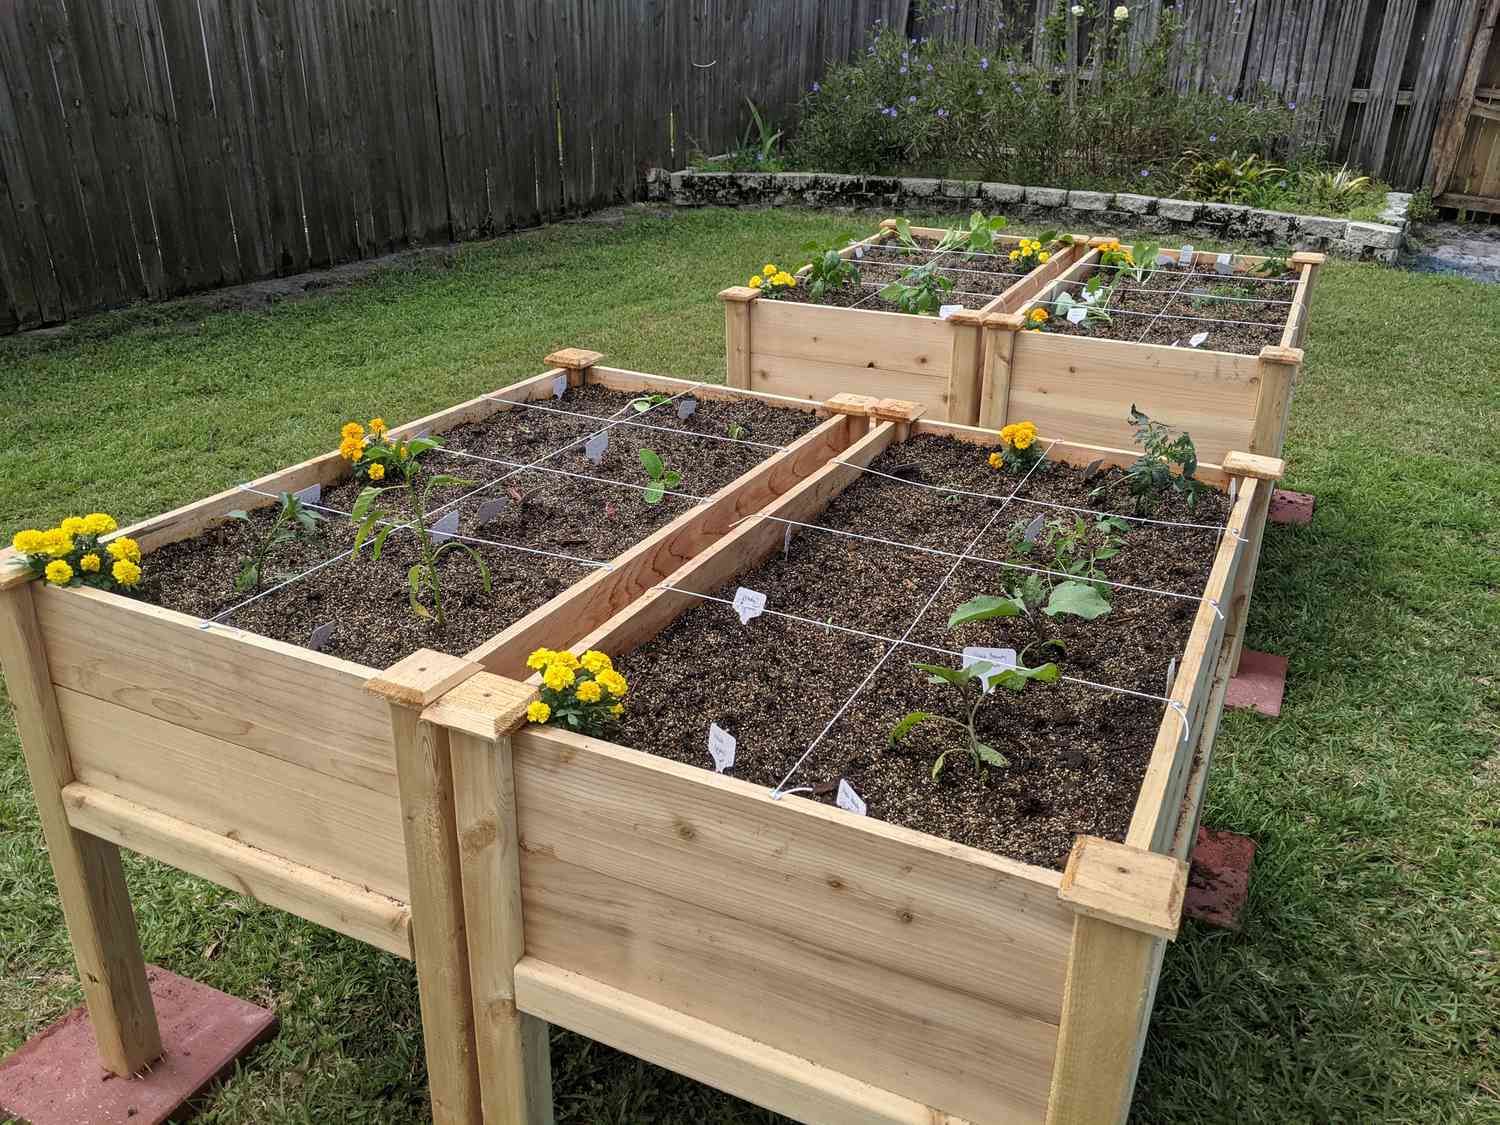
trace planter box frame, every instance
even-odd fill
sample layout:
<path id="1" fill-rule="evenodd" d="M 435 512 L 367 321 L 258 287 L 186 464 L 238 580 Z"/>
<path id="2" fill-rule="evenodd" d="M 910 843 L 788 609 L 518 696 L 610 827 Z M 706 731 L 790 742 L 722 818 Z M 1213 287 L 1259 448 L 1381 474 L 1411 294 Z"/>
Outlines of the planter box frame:
<path id="1" fill-rule="evenodd" d="M 1062 874 L 833 808 L 617 745 L 522 721 L 532 686 L 480 673 L 422 713 L 417 743 L 444 748 L 459 816 L 445 847 L 459 867 L 486 1122 L 545 1122 L 551 1092 L 535 1078 L 542 1023 L 557 1023 L 803 1121 L 832 1125 L 987 1125 L 999 1122 L 1100 1123 L 1125 1119 L 1164 949 L 1179 927 L 1186 867 L 1271 486 L 1283 465 L 1272 458 L 1235 454 L 1202 470 L 1205 481 L 1238 492 L 1190 634 L 1125 843 L 1080 836 Z M 809 522 L 881 452 L 916 431 L 990 444 L 992 432 L 915 420 L 920 408 L 846 396 L 828 406 L 867 418 L 868 431 L 844 453 L 767 507 L 762 514 Z M 782 524 L 755 518 L 676 571 L 669 585 L 708 594 L 780 547 Z M 624 652 L 649 639 L 699 599 L 659 588 L 618 613 L 574 647 Z M 1052 454 L 1069 463 L 1129 464 L 1131 451 L 1058 444 Z"/>
<path id="2" fill-rule="evenodd" d="M 980 309 L 958 311 L 945 320 L 883 310 L 842 308 L 763 298 L 759 289 L 732 286 L 718 294 L 725 307 L 727 386 L 823 400 L 845 391 L 919 403 L 933 416 L 971 425 L 978 421 L 984 321 L 991 315 L 1018 309 L 1083 257 L 1088 248 L 1088 236 L 1074 235 L 1074 244 L 1055 251 L 1048 262 L 1029 272 Z M 888 243 L 895 238 L 895 219 L 885 219 L 877 233 L 855 245 L 868 247 Z M 942 228 L 911 227 L 913 236 L 938 239 L 946 233 Z M 1003 236 L 996 241 L 1013 248 L 1020 238 Z M 847 258 L 855 252 L 852 245 L 840 252 Z"/>
<path id="3" fill-rule="evenodd" d="M 525 675 L 524 655 L 539 643 L 569 643 L 584 635 L 851 444 L 857 426 L 836 414 L 622 553 L 610 570 L 597 570 L 461 658 L 421 650 L 385 671 L 232 628 L 206 628 L 194 617 L 93 588 L 48 588 L 10 565 L 15 552 L 0 553 L 0 650 L 24 751 L 103 1064 L 117 1075 L 136 1073 L 162 1052 L 118 849 L 127 847 L 400 956 L 417 959 L 435 1117 L 439 1122 L 479 1120 L 463 929 L 445 905 L 459 869 L 423 835 L 452 825 L 451 781 L 436 756 L 411 742 L 421 708 L 480 671 Z M 599 353 L 568 349 L 548 357 L 552 370 L 394 429 L 395 436 L 442 431 L 506 411 L 505 402 L 549 398 L 556 378 L 629 392 L 691 392 L 703 399 L 759 399 L 780 407 L 814 412 L 807 402 L 598 366 Z M 234 510 L 276 503 L 237 487 L 125 529 L 146 551 L 196 535 Z M 252 488 L 272 494 L 345 479 L 349 465 L 331 452 L 252 482 Z M 384 700 L 366 689 L 371 680 L 403 683 Z M 431 806 L 434 793 L 447 793 L 447 804 Z"/>

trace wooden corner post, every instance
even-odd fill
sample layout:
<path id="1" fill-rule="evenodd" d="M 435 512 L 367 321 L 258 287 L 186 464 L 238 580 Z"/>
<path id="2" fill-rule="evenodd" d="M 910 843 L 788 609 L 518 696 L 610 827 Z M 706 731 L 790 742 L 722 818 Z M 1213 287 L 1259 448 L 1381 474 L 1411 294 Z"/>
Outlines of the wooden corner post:
<path id="1" fill-rule="evenodd" d="M 1007 424 L 1011 389 L 1014 351 L 1017 339 L 1026 320 L 1021 313 L 991 313 L 984 321 L 983 365 L 978 416 L 978 425 L 988 429 L 999 429 Z"/>
<path id="2" fill-rule="evenodd" d="M 136 1074 L 163 1054 L 160 1034 L 146 976 L 145 963 L 116 845 L 70 826 L 61 790 L 74 780 L 72 762 L 35 610 L 33 584 L 13 569 L 0 569 L 0 656 L 33 791 L 102 1066 L 117 1076 Z M 10 560 L 0 557 L 0 567 Z"/>
<path id="3" fill-rule="evenodd" d="M 1247 480 L 1258 481 L 1247 515 L 1246 527 L 1234 529 L 1247 537 L 1245 558 L 1236 572 L 1234 583 L 1227 604 L 1228 619 L 1225 630 L 1228 647 L 1226 654 L 1227 666 L 1231 675 L 1237 674 L 1248 620 L 1248 603 L 1253 590 L 1267 517 L 1275 483 L 1284 476 L 1285 464 L 1281 459 L 1231 451 L 1223 460 L 1223 470 L 1233 479 L 1240 479 L 1242 488 Z"/>
<path id="4" fill-rule="evenodd" d="M 1285 432 L 1295 380 L 1304 358 L 1303 349 L 1272 345 L 1262 347 L 1258 357 L 1259 387 L 1251 436 L 1249 453 L 1278 459 L 1283 451 Z"/>
<path id="5" fill-rule="evenodd" d="M 979 421 L 985 345 L 984 316 L 977 310 L 963 309 L 953 313 L 948 319 L 952 326 L 953 342 L 949 375 L 947 421 L 965 425 L 974 425 Z"/>
<path id="6" fill-rule="evenodd" d="M 726 385 L 740 389 L 750 389 L 752 356 L 751 323 L 753 302 L 760 296 L 760 290 L 746 286 L 734 286 L 721 291 L 718 296 L 724 305 L 725 316 L 726 366 Z"/>
<path id="7" fill-rule="evenodd" d="M 1073 908 L 1075 916 L 1046 1121 L 1048 1125 L 1109 1125 L 1126 1121 L 1166 941 L 1177 937 L 1186 886 L 1187 865 L 1177 858 L 1094 837 L 1079 836 L 1073 847 L 1059 889 L 1059 899 Z"/>
<path id="8" fill-rule="evenodd" d="M 476 1054 L 466 932 L 456 828 L 455 799 L 448 727 L 423 720 L 423 711 L 445 693 L 481 671 L 480 666 L 432 650 L 418 650 L 366 684 L 366 689 L 387 699 L 393 729 L 409 888 L 413 957 L 416 967 L 434 1125 L 481 1125 L 483 1119 Z"/>
<path id="9" fill-rule="evenodd" d="M 423 723 L 446 729 L 453 768 L 458 855 L 460 859 L 477 1052 L 484 1119 L 490 1125 L 553 1125 L 548 1023 L 516 1009 L 514 968 L 525 953 L 518 831 L 511 734 L 526 722 L 526 707 L 537 696 L 531 686 L 482 672 L 463 682 L 422 713 Z"/>
<path id="10" fill-rule="evenodd" d="M 605 354 L 585 349 L 569 347 L 552 352 L 544 358 L 544 362 L 554 368 L 560 368 L 566 371 L 570 388 L 583 386 L 587 379 L 587 372 L 605 358 Z"/>

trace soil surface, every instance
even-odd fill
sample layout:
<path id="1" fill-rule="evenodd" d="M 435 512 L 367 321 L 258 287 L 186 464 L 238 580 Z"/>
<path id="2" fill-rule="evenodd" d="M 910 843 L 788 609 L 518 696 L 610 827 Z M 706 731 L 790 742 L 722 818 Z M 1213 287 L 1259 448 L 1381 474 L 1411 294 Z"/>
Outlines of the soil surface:
<path id="1" fill-rule="evenodd" d="M 1203 350 L 1256 355 L 1265 345 L 1280 345 L 1299 275 L 1292 271 L 1277 278 L 1187 270 L 1179 267 L 1158 266 L 1142 280 L 1125 279 L 1108 305 L 1113 321 L 1072 324 L 1055 312 L 1045 331 L 1145 343 L 1188 347 L 1190 339 L 1206 331 L 1207 337 L 1197 346 Z M 1081 282 L 1067 287 L 1071 297 L 1080 298 L 1084 288 Z M 1113 271 L 1102 270 L 1107 285 Z"/>
<path id="2" fill-rule="evenodd" d="M 640 415 L 628 406 L 634 396 L 590 386 L 545 403 L 548 410 L 517 407 L 439 435 L 445 445 L 424 458 L 427 473 L 455 475 L 473 483 L 434 486 L 428 504 L 429 525 L 455 508 L 460 514 L 458 534 L 487 564 L 492 586 L 487 593 L 477 567 L 464 551 L 449 552 L 439 565 L 447 619 L 443 629 L 415 615 L 409 607 L 408 570 L 420 559 L 418 537 L 407 528 L 391 532 L 378 561 L 369 546 L 352 555 L 356 528 L 348 515 L 362 487 L 349 482 L 324 490 L 318 509 L 325 517 L 317 536 L 277 547 L 268 559 L 266 580 L 258 593 L 236 591 L 235 576 L 271 527 L 276 505 L 251 511 L 249 521 L 228 520 L 187 541 L 161 547 L 147 557 L 141 595 L 148 602 L 304 646 L 319 625 L 335 623 L 325 652 L 381 668 L 424 646 L 461 656 L 669 522 L 696 503 L 683 494 L 647 504 L 638 450 L 649 446 L 684 477 L 673 491 L 706 498 L 818 424 L 813 413 L 778 409 L 759 402 L 700 401 L 695 414 L 679 420 L 674 402 Z M 616 419 L 600 466 L 590 463 L 581 444 L 608 419 Z M 400 516 L 410 516 L 408 508 L 387 494 L 381 499 Z M 735 436 L 737 443 L 693 435 Z M 503 501 L 498 511 L 482 510 L 495 499 Z M 545 459 L 543 468 L 515 469 Z"/>
<path id="3" fill-rule="evenodd" d="M 1122 487 L 1093 499 L 1092 490 L 1121 478 L 1115 469 L 1085 483 L 1082 471 L 1054 464 L 1035 474 L 1008 505 L 1019 479 L 988 468 L 985 449 L 946 438 L 922 435 L 883 454 L 871 468 L 925 483 L 988 493 L 1001 499 L 971 498 L 866 474 L 815 519 L 822 526 L 950 553 L 933 554 L 810 529 L 797 529 L 788 548 L 714 593 L 730 599 L 741 584 L 768 595 L 768 609 L 807 620 L 763 615 L 742 626 L 730 606 L 700 601 L 652 641 L 616 660 L 633 685 L 617 742 L 709 769 L 708 725 L 715 722 L 739 739 L 731 775 L 768 787 L 782 783 L 829 803 L 842 777 L 867 801 L 869 815 L 1039 865 L 1061 867 L 1077 832 L 1121 839 L 1128 825 L 1164 710 L 1161 703 L 1073 683 L 1033 684 L 1020 694 L 996 688 L 977 710 L 979 736 L 1009 759 L 1008 766 L 977 768 L 966 752 L 951 753 L 938 781 L 930 775 L 937 754 L 967 745 L 967 731 L 937 722 L 922 724 L 894 748 L 887 736 L 904 714 L 920 710 L 962 719 L 979 694 L 931 684 L 912 661 L 954 665 L 963 646 L 1023 648 L 1043 637 L 1061 639 L 1067 651 L 1058 661 L 1064 675 L 1159 696 L 1165 695 L 1169 665 L 1181 657 L 1219 541 L 1218 531 L 1133 523 L 1117 555 L 1099 565 L 1101 577 L 1188 596 L 1115 589 L 1110 613 L 1095 620 L 1001 618 L 949 629 L 948 616 L 976 594 L 999 594 L 1026 575 L 995 564 L 1049 565 L 1051 552 L 1037 547 L 1029 558 L 1018 550 L 1019 531 L 1039 513 L 1072 521 L 1073 515 L 1026 502 L 1035 499 L 1133 515 L 1134 506 Z M 1159 518 L 1220 525 L 1229 510 L 1225 496 L 1207 492 L 1193 513 L 1175 498 L 1153 513 Z M 898 648 L 838 628 L 910 640 Z M 1084 516 L 1091 544 L 1101 542 L 1093 516 Z M 970 544 L 979 562 L 950 558 Z M 1045 659 L 1034 649 L 1022 659 L 1035 666 Z"/>
<path id="4" fill-rule="evenodd" d="M 937 239 L 918 238 L 918 252 L 899 245 L 884 244 L 866 249 L 860 263 L 862 281 L 858 287 L 848 286 L 824 295 L 823 299 L 811 300 L 802 284 L 774 299 L 833 307 L 857 307 L 868 310 L 901 312 L 897 304 L 878 295 L 880 290 L 900 277 L 906 269 L 933 260 Z M 1005 255 L 1008 251 L 1008 247 L 995 254 L 967 254 L 949 251 L 937 256 L 940 274 L 953 283 L 953 288 L 943 299 L 943 303 L 977 310 L 983 308 L 1026 274 L 1014 270 Z"/>

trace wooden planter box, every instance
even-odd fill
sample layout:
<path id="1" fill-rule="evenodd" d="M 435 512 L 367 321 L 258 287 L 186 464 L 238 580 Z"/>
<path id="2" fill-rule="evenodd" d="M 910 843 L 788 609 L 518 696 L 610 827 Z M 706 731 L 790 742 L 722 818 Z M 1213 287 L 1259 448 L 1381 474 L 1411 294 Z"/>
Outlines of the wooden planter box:
<path id="1" fill-rule="evenodd" d="M 1088 237 L 1074 235 L 1075 241 L 978 310 L 965 309 L 945 319 L 886 311 L 831 307 L 762 298 L 760 290 L 734 286 L 718 294 L 725 307 L 727 385 L 820 401 L 844 392 L 918 402 L 934 417 L 970 424 L 978 421 L 984 319 L 992 314 L 1017 310 L 1079 260 L 1088 251 Z M 886 220 L 881 231 L 860 245 L 880 245 L 894 238 L 893 220 Z M 911 228 L 913 236 L 937 239 L 945 233 L 941 228 Z M 997 240 L 1007 252 L 1021 240 L 1003 237 Z"/>
<path id="2" fill-rule="evenodd" d="M 1178 932 L 1186 870 L 1226 684 L 1244 625 L 1245 600 L 1278 460 L 1234 454 L 1201 475 L 1238 493 L 1194 623 L 1125 842 L 1080 837 L 1062 874 L 789 795 L 773 800 L 766 788 L 551 727 L 519 726 L 530 687 L 480 672 L 426 711 L 416 742 L 446 752 L 458 814 L 451 837 L 433 841 L 458 863 L 472 984 L 478 1066 L 487 1122 L 544 1122 L 550 1095 L 536 1066 L 547 1023 L 557 1023 L 805 1122 L 900 1125 L 1119 1122 L 1128 1108 L 1165 942 Z M 850 450 L 769 505 L 764 514 L 809 522 L 884 449 L 915 431 L 991 444 L 993 433 L 948 424 L 881 419 Z M 709 594 L 781 548 L 785 524 L 750 519 L 670 577 L 670 586 Z M 628 653 L 699 601 L 689 594 L 657 589 L 618 613 L 574 647 Z M 1059 443 L 1051 455 L 1072 463 L 1129 464 L 1133 452 Z"/>
<path id="3" fill-rule="evenodd" d="M 1201 459 L 1218 462 L 1233 450 L 1281 457 L 1294 384 L 1302 363 L 1310 293 L 1325 255 L 1305 251 L 1290 258 L 1299 272 L 1279 344 L 1266 346 L 1254 355 L 1023 330 L 1028 310 L 1050 304 L 1060 290 L 1078 291 L 1068 283 L 1082 281 L 1097 268 L 1097 244 L 1022 306 L 986 316 L 983 377 L 979 393 L 979 425 L 997 429 L 1012 421 L 1031 419 L 1045 432 L 1066 433 L 1079 441 L 1108 445 L 1127 445 L 1132 431 L 1126 419 L 1131 405 L 1192 434 Z M 1217 254 L 1195 253 L 1195 265 L 1213 271 Z M 1238 255 L 1232 259 L 1235 269 L 1252 267 L 1265 259 Z"/>
<path id="4" fill-rule="evenodd" d="M 196 618 L 101 590 L 45 587 L 10 567 L 0 569 L 0 653 L 104 1065 L 119 1075 L 137 1071 L 161 1052 L 116 847 L 130 848 L 401 956 L 419 956 L 424 1016 L 437 1028 L 452 1027 L 455 995 L 467 1002 L 467 978 L 454 961 L 464 938 L 447 917 L 423 909 L 457 871 L 440 867 L 403 830 L 403 811 L 446 784 L 431 756 L 397 754 L 421 707 L 477 670 L 523 675 L 525 654 L 543 639 L 554 645 L 579 639 L 750 515 L 785 493 L 851 443 L 854 423 L 835 415 L 580 582 L 498 633 L 463 659 L 422 652 L 385 671 L 230 628 L 207 628 Z M 597 366 L 598 354 L 570 351 L 553 356 L 557 369 L 394 430 L 395 436 L 448 429 L 505 410 L 504 402 L 548 398 L 558 376 L 629 392 L 691 392 L 703 398 L 745 398 L 751 394 Z M 258 499 L 237 488 L 126 529 L 147 552 L 193 535 Z M 440 1120 L 464 1120 L 472 1053 L 443 1041 L 432 1053 L 433 1089 Z M 329 453 L 253 483 L 270 494 L 343 479 L 349 466 Z M 366 690 L 367 681 L 394 674 L 409 684 L 390 704 Z M 761 395 L 774 405 L 811 411 L 811 404 Z"/>

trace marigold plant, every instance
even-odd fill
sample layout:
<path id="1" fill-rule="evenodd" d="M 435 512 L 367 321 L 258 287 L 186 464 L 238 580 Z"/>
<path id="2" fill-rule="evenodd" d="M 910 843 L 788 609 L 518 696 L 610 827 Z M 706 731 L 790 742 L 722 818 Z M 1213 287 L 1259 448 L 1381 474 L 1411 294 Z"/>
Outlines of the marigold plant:
<path id="1" fill-rule="evenodd" d="M 747 283 L 749 287 L 760 290 L 763 297 L 777 298 L 796 286 L 797 278 L 792 274 L 779 268 L 773 263 L 766 263 L 761 272 L 752 276 Z"/>
<path id="2" fill-rule="evenodd" d="M 1000 432 L 1001 450 L 992 452 L 987 459 L 991 467 L 1004 471 L 1028 472 L 1042 457 L 1042 451 L 1035 446 L 1039 430 L 1031 420 L 1006 425 Z"/>
<path id="3" fill-rule="evenodd" d="M 117 537 L 105 543 L 102 538 L 118 530 L 117 520 L 104 513 L 94 513 L 83 517 L 67 517 L 57 526 L 47 530 L 28 529 L 16 532 L 11 545 L 21 557 L 31 577 L 45 580 L 56 587 L 84 585 L 105 590 L 128 591 L 139 585 L 142 577 L 141 552 L 136 540 L 126 537 Z"/>
<path id="4" fill-rule="evenodd" d="M 628 684 L 624 676 L 614 669 L 610 657 L 599 650 L 588 650 L 581 658 L 566 650 L 539 648 L 530 654 L 526 665 L 543 676 L 540 699 L 529 704 L 527 718 L 531 723 L 559 725 L 593 737 L 602 737 L 618 721 L 624 710 L 623 698 L 628 693 Z"/>
<path id="5" fill-rule="evenodd" d="M 359 482 L 380 483 L 390 475 L 405 476 L 404 472 L 394 471 L 414 461 L 437 444 L 420 439 L 404 440 L 393 438 L 383 418 L 377 417 L 369 420 L 368 427 L 352 420 L 342 427 L 339 455 L 352 464 L 352 477 Z"/>
<path id="6" fill-rule="evenodd" d="M 1049 248 L 1056 239 L 1056 232 L 1048 232 L 1039 239 L 1022 238 L 1017 247 L 1011 250 L 1007 256 L 1010 263 L 1019 271 L 1029 271 L 1049 261 L 1052 253 Z"/>

